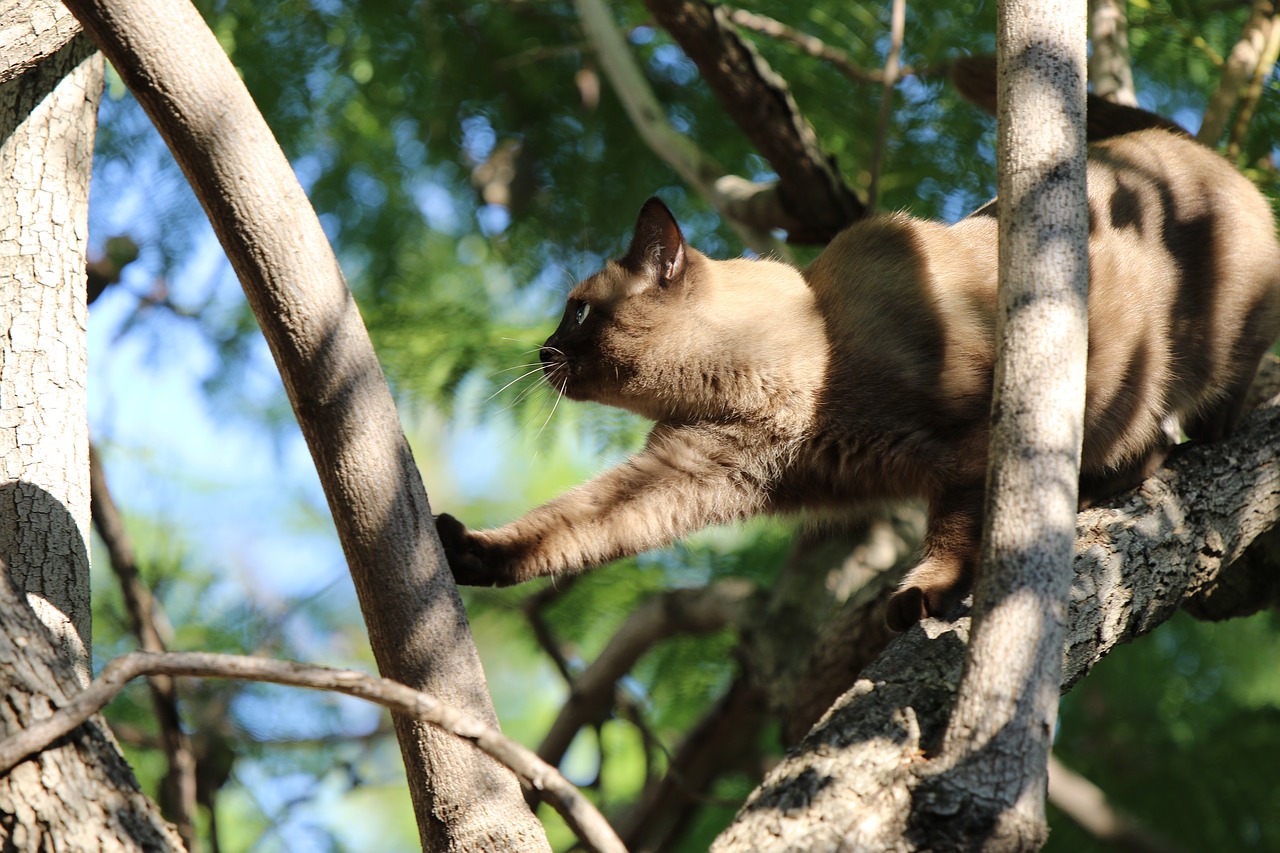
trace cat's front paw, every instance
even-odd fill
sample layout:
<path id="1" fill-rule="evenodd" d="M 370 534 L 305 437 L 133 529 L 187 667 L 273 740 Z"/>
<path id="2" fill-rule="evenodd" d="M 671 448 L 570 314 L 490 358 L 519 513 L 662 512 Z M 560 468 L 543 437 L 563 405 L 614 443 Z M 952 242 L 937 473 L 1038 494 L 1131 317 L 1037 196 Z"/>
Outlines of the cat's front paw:
<path id="1" fill-rule="evenodd" d="M 471 586 L 506 586 L 515 582 L 506 570 L 508 561 L 505 554 L 484 539 L 479 533 L 471 531 L 461 522 L 449 514 L 442 514 L 436 517 L 436 526 L 449 567 L 457 584 Z"/>

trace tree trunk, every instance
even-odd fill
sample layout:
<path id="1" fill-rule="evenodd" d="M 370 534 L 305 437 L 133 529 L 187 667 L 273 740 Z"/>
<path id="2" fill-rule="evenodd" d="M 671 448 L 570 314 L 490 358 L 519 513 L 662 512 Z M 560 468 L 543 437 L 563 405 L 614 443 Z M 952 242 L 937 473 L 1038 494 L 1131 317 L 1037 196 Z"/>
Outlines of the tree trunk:
<path id="1" fill-rule="evenodd" d="M 56 2 L 19 0 L 0 7 L 0 21 L 9 40 L 0 77 L 0 223 L 0 280 L 3 284 L 0 317 L 0 431 L 0 738 L 46 715 L 88 681 L 90 601 L 88 567 L 89 472 L 86 410 L 85 287 L 88 186 L 103 68 L 101 57 Z M 182 844 L 144 795 L 100 720 L 84 725 L 64 741 L 0 777 L 0 850 L 64 850 L 90 851 L 181 850 Z"/>
<path id="2" fill-rule="evenodd" d="M 0 303 L 0 322 L 5 350 L 0 365 L 0 555 L 7 560 L 12 577 L 72 661 L 82 682 L 89 682 L 91 624 L 88 567 L 89 511 L 85 271 L 88 189 L 98 102 L 102 85 L 102 61 L 84 37 L 73 40 L 27 72 L 0 85 L 0 120 L 4 135 L 0 147 L 0 223 L 0 279 L 4 295 Z M 54 17 L 50 4 L 39 3 L 29 18 Z"/>
<path id="3" fill-rule="evenodd" d="M 1031 851 L 1042 846 L 1048 831 L 1044 807 L 1048 757 L 1057 715 L 1077 510 L 1087 354 L 1088 228 L 1085 109 L 1086 19 L 1082 5 L 1068 0 L 1005 0 L 997 6 L 998 105 L 999 295 L 990 456 L 981 564 L 974 594 L 973 625 L 963 677 L 939 758 L 931 762 L 939 784 L 924 786 L 937 805 L 924 811 L 925 819 L 949 822 L 983 850 Z"/>
<path id="4" fill-rule="evenodd" d="M 184 0 L 71 0 L 68 5 L 99 44 L 162 134 L 201 202 L 261 324 L 317 468 L 346 555 L 380 673 L 495 725 L 496 717 L 461 602 L 441 550 L 424 487 L 364 325 L 319 222 L 282 152 L 226 55 L 195 9 Z M 423 846 L 431 850 L 547 850 L 545 832 L 525 804 L 515 775 L 469 745 L 423 723 L 394 714 Z"/>

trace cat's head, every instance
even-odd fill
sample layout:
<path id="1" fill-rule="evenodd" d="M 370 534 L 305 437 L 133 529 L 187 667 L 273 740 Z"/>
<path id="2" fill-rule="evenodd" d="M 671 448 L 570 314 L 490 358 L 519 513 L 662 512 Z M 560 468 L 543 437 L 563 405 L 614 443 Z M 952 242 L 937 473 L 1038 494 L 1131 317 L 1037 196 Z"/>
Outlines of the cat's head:
<path id="1" fill-rule="evenodd" d="M 661 201 L 653 197 L 642 206 L 628 252 L 571 290 L 562 320 L 540 352 L 547 381 L 571 399 L 593 401 L 624 408 L 656 420 L 719 418 L 762 405 L 766 387 L 793 356 L 775 330 L 791 325 L 796 310 L 812 312 L 810 293 L 795 269 L 774 261 L 711 260 L 689 246 L 673 216 Z"/>

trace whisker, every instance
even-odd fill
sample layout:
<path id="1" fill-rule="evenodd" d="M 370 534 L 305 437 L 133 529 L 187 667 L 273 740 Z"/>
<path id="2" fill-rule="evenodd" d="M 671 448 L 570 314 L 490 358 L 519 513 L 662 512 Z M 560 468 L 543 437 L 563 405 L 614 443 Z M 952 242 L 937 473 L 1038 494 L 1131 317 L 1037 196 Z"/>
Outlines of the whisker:
<path id="1" fill-rule="evenodd" d="M 539 365 L 515 378 L 486 398 L 484 402 L 488 402 L 492 400 L 497 396 L 512 386 L 524 379 L 541 371 L 543 366 Z"/>

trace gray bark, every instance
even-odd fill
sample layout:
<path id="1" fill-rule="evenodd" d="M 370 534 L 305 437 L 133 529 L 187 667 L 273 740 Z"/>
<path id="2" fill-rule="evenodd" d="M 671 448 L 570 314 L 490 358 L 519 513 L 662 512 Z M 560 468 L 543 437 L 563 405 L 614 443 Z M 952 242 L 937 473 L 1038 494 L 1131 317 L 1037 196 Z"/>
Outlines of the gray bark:
<path id="1" fill-rule="evenodd" d="M 179 0 L 76 0 L 67 4 L 98 43 L 161 132 L 204 207 L 262 327 L 321 478 L 351 572 L 381 674 L 496 725 L 496 719 L 460 599 L 442 555 L 427 496 L 363 323 L 317 218 L 290 167 L 231 64 L 194 8 Z M 525 805 L 515 775 L 471 747 L 421 722 L 394 716 L 424 848 L 435 850 L 547 849 L 545 833 Z"/>
<path id="2" fill-rule="evenodd" d="M 0 739 L 46 716 L 87 682 L 89 671 L 89 597 L 87 545 L 89 502 L 88 440 L 86 415 L 85 274 L 88 188 L 98 100 L 102 83 L 102 59 L 59 3 L 8 1 L 0 7 L 0 27 L 7 40 L 0 48 L 0 222 L 0 444 L 0 728 Z M 105 726 L 95 718 L 46 751 L 0 775 L 0 848 L 9 851 L 64 850 L 90 851 L 181 850 L 181 842 L 139 787 Z"/>
<path id="3" fill-rule="evenodd" d="M 1075 525 L 1084 412 L 1087 346 L 1088 236 L 1085 105 L 1086 17 L 1080 3 L 1005 0 L 997 5 L 998 108 L 999 288 L 989 463 L 981 561 L 974 594 L 973 626 L 963 675 L 940 754 L 931 762 L 929 787 L 937 807 L 923 810 L 945 815 L 957 806 L 964 813 L 963 836 L 955 848 L 1011 851 L 1039 849 L 1048 833 L 1044 806 L 1048 759 L 1057 713 Z"/>
<path id="4" fill-rule="evenodd" d="M 16 56 L 7 64 L 32 69 L 0 85 L 0 122 L 5 130 L 0 146 L 0 207 L 5 213 L 0 219 L 0 328 L 5 346 L 0 365 L 0 549 L 16 583 L 69 656 L 85 684 L 88 680 L 91 624 L 88 567 L 89 512 L 85 271 L 88 188 L 97 106 L 102 84 L 102 62 L 86 38 L 70 41 L 33 67 Z M 23 7 L 32 20 L 53 16 L 53 4 L 37 3 Z M 19 42 L 13 50 L 38 50 L 31 42 Z M 12 20 L 16 4 L 10 3 L 0 14 Z M 35 27 L 14 26 L 20 32 L 33 32 Z"/>
<path id="5" fill-rule="evenodd" d="M 1268 559 L 1280 511 L 1280 397 L 1247 417 L 1231 440 L 1187 449 L 1135 492 L 1078 516 L 1067 636 L 1061 648 L 1063 693 L 1075 685 L 1112 649 L 1153 630 L 1183 607 L 1206 607 L 1206 598 L 1224 604 L 1213 616 L 1242 615 L 1280 602 L 1280 575 Z M 962 670 L 970 623 L 967 616 L 952 623 L 930 620 L 899 637 L 838 701 L 806 738 L 768 775 L 712 849 L 719 851 L 930 851 L 951 849 L 967 832 L 960 800 L 930 785 L 930 756 L 939 752 Z M 1230 602 L 1247 605 L 1231 611 Z"/>

